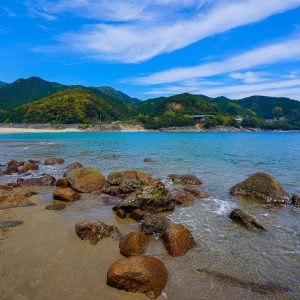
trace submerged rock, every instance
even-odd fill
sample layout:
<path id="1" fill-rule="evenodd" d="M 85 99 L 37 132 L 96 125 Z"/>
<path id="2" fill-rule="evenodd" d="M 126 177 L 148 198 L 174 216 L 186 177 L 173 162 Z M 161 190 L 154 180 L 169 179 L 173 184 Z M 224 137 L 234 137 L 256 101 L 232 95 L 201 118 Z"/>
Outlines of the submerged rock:
<path id="1" fill-rule="evenodd" d="M 185 254 L 189 249 L 193 248 L 196 244 L 195 240 L 190 232 L 184 225 L 180 224 L 174 224 L 166 229 L 162 237 L 163 240 L 166 248 L 171 256 L 180 256 Z"/>
<path id="2" fill-rule="evenodd" d="M 22 225 L 25 222 L 17 220 L 13 221 L 1 221 L 0 219 L 0 229 L 5 229 L 10 227 L 14 227 Z"/>
<path id="3" fill-rule="evenodd" d="M 130 213 L 129 218 L 130 218 L 136 221 L 139 221 L 143 219 L 145 212 L 143 210 L 139 209 L 136 209 Z"/>
<path id="4" fill-rule="evenodd" d="M 60 158 L 49 158 L 44 161 L 44 165 L 56 165 L 63 164 L 64 162 L 64 160 Z"/>
<path id="5" fill-rule="evenodd" d="M 238 195 L 247 196 L 261 200 L 262 200 L 266 203 L 276 203 L 283 204 L 287 202 L 289 198 L 288 193 L 284 190 L 279 182 L 269 174 L 263 172 L 259 172 L 252 175 L 242 182 L 234 186 L 230 189 L 230 193 L 234 195 Z"/>
<path id="6" fill-rule="evenodd" d="M 144 254 L 148 245 L 150 241 L 150 240 L 149 236 L 142 232 L 133 232 L 128 234 L 120 240 L 119 244 L 120 252 L 123 256 L 127 257 L 131 256 L 140 255 Z"/>
<path id="7" fill-rule="evenodd" d="M 235 209 L 230 213 L 229 217 L 234 221 L 238 222 L 243 225 L 249 230 L 258 231 L 266 231 L 264 227 L 260 224 L 258 222 L 255 218 L 243 212 L 239 209 Z"/>
<path id="8" fill-rule="evenodd" d="M 32 202 L 27 198 L 21 195 L 17 195 L 10 193 L 6 193 L 8 194 L 0 194 L 0 210 L 11 208 L 20 207 L 26 207 L 36 205 Z"/>
<path id="9" fill-rule="evenodd" d="M 143 218 L 144 222 L 142 224 L 142 232 L 146 233 L 147 234 L 163 234 L 168 227 L 169 227 L 170 223 L 169 219 L 168 219 L 165 217 L 160 217 L 153 214 L 147 214 L 149 213 L 145 214 Z"/>
<path id="10" fill-rule="evenodd" d="M 146 294 L 150 298 L 155 299 L 160 295 L 166 284 L 168 276 L 166 267 L 161 261 L 155 258 L 147 256 L 132 256 L 134 257 L 124 258 L 117 261 L 110 267 L 107 273 L 107 284 L 112 287 L 130 292 L 141 293 Z"/>
<path id="11" fill-rule="evenodd" d="M 293 194 L 292 197 L 292 204 L 296 207 L 300 207 L 300 196 L 296 194 Z"/>
<path id="12" fill-rule="evenodd" d="M 57 187 L 65 188 L 69 188 L 70 186 L 70 184 L 66 177 L 62 177 L 62 178 L 57 179 L 56 184 Z"/>
<path id="13" fill-rule="evenodd" d="M 197 189 L 190 187 L 184 187 L 183 190 L 193 196 L 198 199 L 203 199 L 208 198 L 210 197 L 209 193 L 208 193 L 205 191 L 198 189 Z"/>
<path id="14" fill-rule="evenodd" d="M 149 159 L 148 157 L 144 159 L 144 162 L 151 163 L 156 162 L 150 158 Z"/>
<path id="15" fill-rule="evenodd" d="M 145 173 L 140 171 L 134 170 L 125 170 L 127 171 L 115 172 L 114 172 L 108 175 L 107 181 L 110 185 L 115 186 L 116 184 L 116 186 L 120 185 L 122 181 L 127 180 L 136 180 L 144 183 L 145 184 L 149 183 L 152 179 L 151 175 Z"/>
<path id="16" fill-rule="evenodd" d="M 186 193 L 175 193 L 172 197 L 174 200 L 176 204 L 183 205 L 192 205 L 193 203 L 193 199 Z"/>
<path id="17" fill-rule="evenodd" d="M 83 168 L 76 169 L 71 171 L 67 173 L 67 179 L 74 190 L 85 193 L 90 193 L 92 192 L 101 190 L 105 183 L 105 177 L 99 172 L 96 169 L 83 167 Z"/>
<path id="18" fill-rule="evenodd" d="M 68 202 L 72 202 L 80 200 L 81 196 L 81 195 L 72 189 L 70 188 L 60 188 L 58 187 L 53 193 L 53 198 L 57 200 L 67 201 Z"/>
<path id="19" fill-rule="evenodd" d="M 39 170 L 39 166 L 36 163 L 26 162 L 23 166 L 19 168 L 18 172 L 19 174 L 23 174 L 28 172 L 30 171 Z"/>
<path id="20" fill-rule="evenodd" d="M 22 187 L 23 186 L 54 186 L 56 181 L 55 177 L 52 176 L 48 174 L 39 177 L 27 179 L 22 178 L 17 180 L 17 184 Z"/>
<path id="21" fill-rule="evenodd" d="M 119 229 L 115 226 L 107 225 L 103 222 L 98 220 L 96 221 L 89 221 L 76 224 L 75 227 L 76 234 L 83 240 L 89 240 L 91 244 L 95 244 L 97 243 L 104 238 L 111 237 L 116 237 L 119 233 Z"/>
<path id="22" fill-rule="evenodd" d="M 160 180 L 156 180 L 142 187 L 136 191 L 129 195 L 117 205 L 117 208 L 121 208 L 127 212 L 131 212 L 136 209 L 139 208 L 143 210 L 153 211 L 174 210 L 174 203 L 171 198 L 168 190 L 164 184 Z"/>
<path id="23" fill-rule="evenodd" d="M 62 203 L 60 204 L 51 204 L 46 206 L 45 208 L 48 210 L 63 210 L 66 206 L 67 205 Z"/>
<path id="24" fill-rule="evenodd" d="M 175 174 L 170 174 L 168 177 L 172 182 L 176 184 L 189 185 L 201 185 L 202 183 L 202 181 L 194 175 L 188 174 L 181 175 Z"/>

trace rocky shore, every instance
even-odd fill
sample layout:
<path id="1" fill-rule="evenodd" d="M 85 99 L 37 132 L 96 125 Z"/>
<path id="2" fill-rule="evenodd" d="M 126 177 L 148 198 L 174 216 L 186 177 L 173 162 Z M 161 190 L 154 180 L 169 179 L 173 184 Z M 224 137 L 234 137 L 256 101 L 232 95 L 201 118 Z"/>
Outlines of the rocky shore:
<path id="1" fill-rule="evenodd" d="M 169 274 L 167 265 L 160 259 L 147 255 L 147 250 L 155 240 L 160 240 L 166 254 L 173 258 L 183 256 L 202 242 L 193 234 L 186 225 L 172 222 L 164 213 L 171 214 L 179 205 L 191 206 L 197 201 L 211 197 L 202 187 L 202 180 L 191 174 L 170 174 L 167 178 L 168 184 L 160 179 L 155 178 L 151 175 L 137 170 L 129 170 L 114 172 L 105 177 L 100 171 L 90 167 L 86 167 L 77 161 L 65 167 L 63 158 L 47 158 L 43 162 L 29 159 L 25 162 L 14 160 L 1 164 L 1 171 L 0 176 L 5 176 L 7 182 L 0 185 L 0 211 L 5 211 L 4 218 L 0 220 L 0 230 L 6 229 L 17 226 L 21 227 L 33 222 L 25 212 L 33 207 L 30 213 L 41 214 L 44 222 L 49 222 L 51 214 L 60 214 L 70 205 L 75 202 L 84 202 L 86 195 L 105 196 L 106 201 L 112 200 L 115 204 L 112 208 L 116 216 L 116 222 L 112 225 L 101 219 L 91 219 L 75 223 L 72 228 L 73 238 L 78 237 L 77 243 L 87 241 L 82 247 L 89 249 L 89 243 L 93 248 L 97 244 L 102 244 L 104 239 L 111 240 L 112 257 L 119 258 L 111 265 L 106 267 L 106 282 L 108 287 L 135 293 L 140 293 L 154 299 L 161 295 L 168 281 Z M 230 189 L 230 193 L 247 201 L 254 201 L 279 207 L 288 203 L 292 200 L 291 205 L 299 206 L 299 195 L 290 196 L 278 181 L 269 174 L 259 172 L 238 183 Z M 200 270 L 205 273 L 245 288 L 255 288 L 267 295 L 278 295 L 283 294 L 287 291 L 276 283 L 266 284 L 245 281 L 223 273 L 219 273 L 209 270 Z M 228 222 L 235 222 L 248 231 L 268 233 L 268 229 L 263 223 L 263 219 L 259 220 L 236 207 L 229 215 Z M 53 166 L 61 169 L 64 176 L 59 179 L 50 174 L 35 175 L 42 165 Z M 40 194 L 46 188 L 52 188 L 53 203 L 42 208 L 38 199 Z M 79 260 L 75 264 L 80 268 L 84 265 L 86 269 L 84 276 L 89 276 L 89 263 L 101 256 L 110 255 L 101 251 L 95 256 L 92 251 L 92 256 L 87 261 Z M 21 219 L 5 219 L 15 208 L 22 209 Z M 129 222 L 135 229 L 128 233 L 123 233 L 121 228 L 124 221 Z M 23 177 L 14 182 L 15 174 Z M 41 225 L 51 232 L 56 229 Z M 64 220 L 60 217 L 59 226 L 63 226 Z M 145 162 L 153 161 L 148 157 Z M 94 272 L 91 276 L 97 276 Z M 124 258 L 118 257 L 117 253 Z"/>

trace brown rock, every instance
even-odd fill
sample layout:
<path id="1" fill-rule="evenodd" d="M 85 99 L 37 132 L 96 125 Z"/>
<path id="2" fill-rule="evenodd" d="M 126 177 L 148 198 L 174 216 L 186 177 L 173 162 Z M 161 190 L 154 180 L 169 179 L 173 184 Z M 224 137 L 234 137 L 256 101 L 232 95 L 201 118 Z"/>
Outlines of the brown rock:
<path id="1" fill-rule="evenodd" d="M 31 206 L 35 205 L 35 204 L 25 197 L 20 195 L 16 195 L 9 193 L 0 195 L 0 210 L 11 208 L 20 207 L 24 207 Z"/>
<path id="2" fill-rule="evenodd" d="M 134 257 L 124 258 L 117 261 L 111 266 L 107 273 L 107 284 L 112 287 L 130 292 L 135 292 L 146 294 L 150 298 L 155 299 L 160 295 L 166 284 L 168 276 L 166 268 L 164 264 L 159 260 L 155 258 L 147 256 L 132 256 Z"/>
<path id="3" fill-rule="evenodd" d="M 185 254 L 189 249 L 193 248 L 196 244 L 196 243 L 192 235 L 189 231 L 184 225 L 180 224 L 175 224 L 166 229 L 164 235 L 162 236 L 165 246 L 171 256 L 180 256 Z"/>
<path id="4" fill-rule="evenodd" d="M 81 196 L 80 194 L 70 188 L 60 188 L 58 187 L 53 193 L 53 198 L 57 200 L 67 201 L 68 202 L 72 202 L 80 200 Z"/>
<path id="5" fill-rule="evenodd" d="M 110 185 L 120 185 L 121 182 L 126 179 L 130 179 L 142 181 L 146 184 L 147 183 L 149 183 L 152 179 L 151 175 L 144 173 L 140 171 L 134 170 L 127 170 L 125 171 L 112 173 L 108 176 L 107 181 Z"/>
<path id="6" fill-rule="evenodd" d="M 149 163 L 156 162 L 150 158 L 145 158 L 144 161 L 145 162 Z"/>
<path id="7" fill-rule="evenodd" d="M 296 207 L 300 207 L 300 196 L 296 194 L 293 194 L 292 197 L 292 204 Z"/>
<path id="8" fill-rule="evenodd" d="M 230 213 L 229 217 L 234 221 L 238 222 L 244 226 L 249 230 L 258 231 L 266 231 L 264 227 L 258 223 L 258 221 L 253 217 L 243 212 L 239 209 L 235 209 Z"/>
<path id="9" fill-rule="evenodd" d="M 48 210 L 63 210 L 66 206 L 66 204 L 50 204 L 52 205 L 47 205 L 45 208 Z"/>
<path id="10" fill-rule="evenodd" d="M 169 227 L 170 223 L 169 219 L 168 219 L 165 217 L 158 217 L 157 215 L 146 213 L 143 218 L 144 222 L 142 224 L 142 232 L 146 233 L 147 234 L 163 234 L 168 227 Z"/>
<path id="11" fill-rule="evenodd" d="M 75 230 L 77 235 L 83 240 L 89 240 L 91 244 L 96 244 L 96 243 L 104 238 L 111 237 L 116 237 L 119 233 L 118 227 L 114 226 L 107 225 L 103 222 L 98 220 L 99 221 L 91 221 L 79 223 L 75 225 Z"/>
<path id="12" fill-rule="evenodd" d="M 184 193 L 178 193 L 173 196 L 173 197 L 176 203 L 180 205 L 191 205 L 193 204 L 193 200 L 188 194 Z"/>
<path id="13" fill-rule="evenodd" d="M 105 194 L 107 194 L 113 196 L 118 196 L 122 195 L 122 193 L 118 186 L 106 186 L 106 185 L 102 188 L 102 192 Z"/>
<path id="14" fill-rule="evenodd" d="M 56 184 L 57 187 L 65 188 L 69 188 L 70 186 L 70 185 L 66 177 L 62 177 L 62 178 L 57 179 Z"/>
<path id="15" fill-rule="evenodd" d="M 183 190 L 196 198 L 199 199 L 209 198 L 211 196 L 205 191 L 196 189 L 189 187 L 184 187 Z"/>
<path id="16" fill-rule="evenodd" d="M 189 185 L 200 185 L 202 184 L 201 180 L 196 177 L 195 175 L 187 174 L 182 175 L 174 174 L 170 174 L 168 177 L 172 182 L 176 184 Z"/>
<path id="17" fill-rule="evenodd" d="M 0 190 L 2 190 L 11 191 L 14 187 L 11 186 L 7 184 L 0 184 Z"/>
<path id="18" fill-rule="evenodd" d="M 116 212 L 116 214 L 119 218 L 123 219 L 126 218 L 126 214 L 124 210 L 120 209 L 119 208 Z"/>
<path id="19" fill-rule="evenodd" d="M 47 174 L 40 177 L 33 178 L 27 179 L 22 178 L 17 180 L 17 184 L 20 186 L 54 186 L 56 181 L 55 177 Z"/>
<path id="20" fill-rule="evenodd" d="M 18 174 L 23 174 L 28 172 L 31 171 L 35 170 L 39 170 L 39 166 L 35 163 L 26 162 L 22 167 L 20 167 L 18 172 L 20 173 Z"/>
<path id="21" fill-rule="evenodd" d="M 49 158 L 44 161 L 44 165 L 56 165 L 63 164 L 64 162 L 64 160 L 60 158 Z"/>
<path id="22" fill-rule="evenodd" d="M 136 209 L 130 213 L 129 217 L 136 221 L 139 221 L 143 219 L 145 212 L 143 210 L 139 209 Z"/>
<path id="23" fill-rule="evenodd" d="M 19 162 L 15 160 L 12 160 L 7 163 L 7 167 L 5 171 L 4 172 L 5 175 L 10 175 L 16 173 L 18 173 L 18 168 L 24 165 L 24 162 Z"/>
<path id="24" fill-rule="evenodd" d="M 69 172 L 73 170 L 79 169 L 83 167 L 81 163 L 77 162 L 76 162 L 74 163 L 73 163 L 67 166 L 66 168 L 67 172 Z"/>
<path id="25" fill-rule="evenodd" d="M 120 252 L 123 256 L 127 257 L 131 256 L 140 255 L 144 254 L 148 245 L 150 241 L 150 240 L 149 236 L 142 232 L 133 232 L 128 234 L 120 240 L 119 244 Z"/>
<path id="26" fill-rule="evenodd" d="M 85 193 L 90 193 L 92 192 L 101 190 L 105 183 L 105 177 L 99 172 L 95 169 L 91 168 L 87 168 L 83 167 L 85 168 L 76 169 L 71 171 L 67 173 L 67 178 L 72 188 L 77 191 Z"/>

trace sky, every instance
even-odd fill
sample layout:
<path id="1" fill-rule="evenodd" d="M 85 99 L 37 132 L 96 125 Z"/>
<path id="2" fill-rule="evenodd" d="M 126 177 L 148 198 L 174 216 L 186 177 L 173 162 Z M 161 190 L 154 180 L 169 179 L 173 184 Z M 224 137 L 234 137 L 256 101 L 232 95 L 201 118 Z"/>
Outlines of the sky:
<path id="1" fill-rule="evenodd" d="M 144 99 L 166 96 L 187 92 L 197 94 L 203 94 L 213 97 L 222 96 L 237 99 L 253 95 L 282 96 L 300 100 L 300 0 L 139 0 L 0 0 L 0 81 L 11 82 L 19 78 L 38 76 L 46 80 L 69 84 L 80 84 L 88 86 L 111 86 L 132 96 Z"/>

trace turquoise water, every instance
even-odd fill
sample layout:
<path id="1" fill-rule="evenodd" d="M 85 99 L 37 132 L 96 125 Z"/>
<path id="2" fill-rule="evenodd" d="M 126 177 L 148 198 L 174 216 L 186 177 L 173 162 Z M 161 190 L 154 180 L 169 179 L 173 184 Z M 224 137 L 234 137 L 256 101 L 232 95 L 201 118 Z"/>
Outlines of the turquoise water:
<path id="1" fill-rule="evenodd" d="M 240 278 L 262 283 L 278 283 L 290 289 L 286 297 L 300 298 L 300 210 L 288 205 L 281 208 L 272 208 L 259 203 L 249 201 L 231 196 L 228 192 L 229 188 L 250 174 L 259 171 L 268 172 L 278 179 L 289 193 L 300 193 L 300 133 L 53 133 L 42 134 L 17 134 L 0 136 L 0 164 L 12 159 L 23 160 L 32 159 L 43 160 L 48 157 L 62 157 L 68 163 L 78 161 L 87 166 L 95 167 L 106 175 L 114 171 L 134 168 L 150 173 L 156 177 L 164 179 L 169 173 L 194 173 L 204 182 L 204 187 L 211 195 L 210 199 L 200 200 L 190 207 L 180 207 L 169 217 L 175 221 L 186 224 L 192 231 L 198 242 L 198 246 L 179 260 L 170 258 L 159 248 L 150 250 L 149 254 L 159 256 L 172 272 L 166 292 L 170 299 L 200 299 L 193 297 L 200 292 L 208 298 L 219 297 L 230 294 L 232 299 L 261 299 L 262 296 L 227 283 L 220 282 L 194 270 L 198 268 L 206 268 L 228 273 Z M 236 206 L 255 216 L 268 229 L 267 233 L 257 234 L 247 231 L 228 220 L 228 214 Z M 101 211 L 94 207 L 80 212 L 87 217 L 95 217 L 106 213 L 111 216 L 111 207 L 98 205 Z M 62 171 L 60 167 L 43 167 L 40 172 L 49 172 L 58 176 Z M 155 163 L 143 163 L 145 157 L 151 157 Z M 69 210 L 68 214 L 78 215 L 78 211 Z M 0 182 L 8 181 L 8 177 L 0 177 Z M 16 178 L 11 175 L 9 182 Z M 51 201 L 46 196 L 45 201 Z M 174 293 L 174 286 L 178 287 Z"/>

